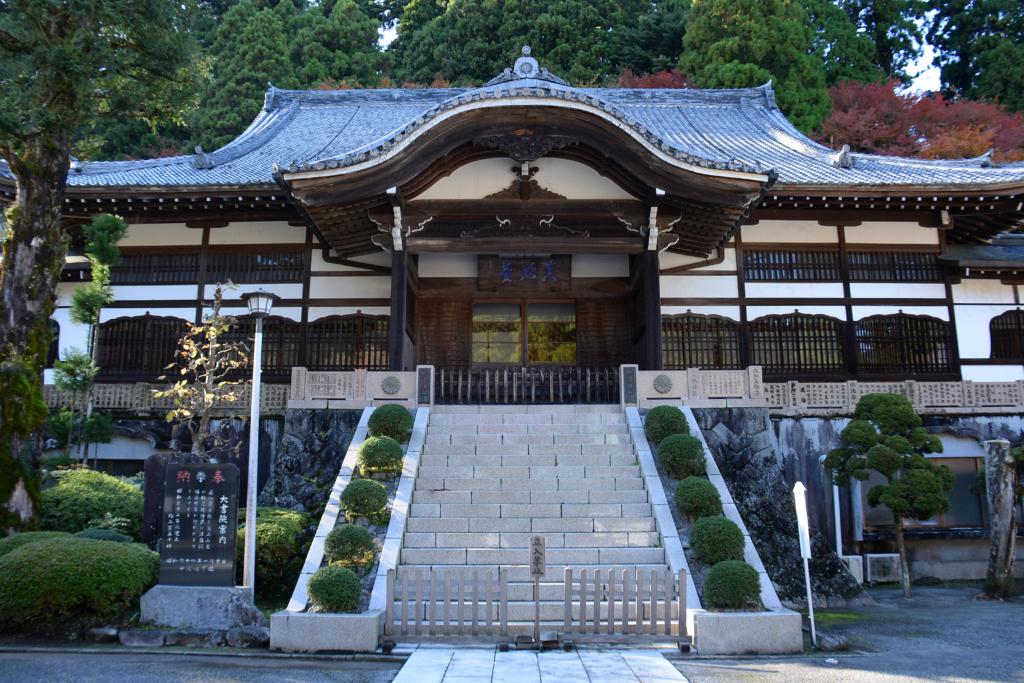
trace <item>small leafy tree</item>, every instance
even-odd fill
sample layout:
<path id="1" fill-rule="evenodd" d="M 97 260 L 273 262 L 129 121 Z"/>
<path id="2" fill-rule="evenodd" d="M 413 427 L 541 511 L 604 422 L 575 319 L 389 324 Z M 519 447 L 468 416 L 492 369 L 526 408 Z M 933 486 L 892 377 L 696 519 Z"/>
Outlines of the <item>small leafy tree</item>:
<path id="1" fill-rule="evenodd" d="M 944 491 L 952 490 L 956 478 L 947 466 L 938 466 L 925 455 L 944 451 L 938 436 L 927 434 L 908 399 L 894 394 L 870 394 L 860 399 L 854 413 L 854 418 L 840 434 L 841 446 L 829 452 L 823 465 L 832 472 L 833 484 L 847 488 L 853 480 L 867 481 L 872 471 L 883 475 L 888 483 L 874 486 L 868 491 L 867 500 L 871 507 L 884 506 L 893 512 L 897 543 L 902 565 L 902 579 L 905 597 L 911 596 L 909 568 L 903 532 L 906 519 L 926 519 L 950 509 L 950 502 Z"/>
<path id="2" fill-rule="evenodd" d="M 88 325 L 90 349 L 94 350 L 94 336 L 96 327 L 99 323 L 102 308 L 114 301 L 114 293 L 110 286 L 110 268 L 117 265 L 122 261 L 117 244 L 127 235 L 128 225 L 121 217 L 109 214 L 100 214 L 82 228 L 86 239 L 85 252 L 91 263 L 91 282 L 76 287 L 72 295 L 69 316 L 73 323 Z"/>
<path id="3" fill-rule="evenodd" d="M 211 313 L 201 324 L 188 323 L 188 330 L 179 343 L 180 347 L 176 353 L 177 362 L 166 368 L 179 370 L 181 379 L 162 391 L 154 390 L 154 396 L 160 398 L 172 398 L 175 407 L 165 415 L 168 422 L 178 421 L 189 429 L 192 437 L 191 452 L 208 460 L 206 442 L 212 439 L 215 445 L 220 445 L 219 435 L 210 430 L 213 410 L 225 403 L 239 401 L 247 382 L 227 379 L 231 373 L 248 365 L 248 346 L 243 342 L 224 341 L 225 337 L 237 322 L 236 318 L 221 314 L 224 287 L 235 287 L 229 283 L 217 285 Z"/>
<path id="4" fill-rule="evenodd" d="M 90 354 L 72 346 L 64 352 L 64 360 L 57 360 L 54 364 L 54 383 L 58 390 L 70 394 L 70 403 L 66 417 L 61 413 L 56 416 L 62 424 L 66 422 L 66 428 L 61 427 L 60 431 L 65 440 L 65 449 L 69 450 L 73 444 L 82 444 L 81 435 L 91 392 L 98 370 Z M 51 426 L 51 431 L 57 430 L 57 426 Z"/>

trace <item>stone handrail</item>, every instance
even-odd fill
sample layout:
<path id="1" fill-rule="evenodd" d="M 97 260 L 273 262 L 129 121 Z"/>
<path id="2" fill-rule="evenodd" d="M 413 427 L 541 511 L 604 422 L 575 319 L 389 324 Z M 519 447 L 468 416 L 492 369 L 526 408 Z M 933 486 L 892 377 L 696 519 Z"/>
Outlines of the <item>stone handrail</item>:
<path id="1" fill-rule="evenodd" d="M 925 382 L 907 380 L 887 382 L 799 382 L 769 383 L 764 385 L 768 408 L 772 414 L 791 416 L 826 416 L 851 414 L 860 398 L 871 393 L 894 393 L 908 398 L 918 413 L 927 414 L 1002 413 L 1024 413 L 1024 381 L 1008 382 L 975 382 L 971 381 Z"/>
<path id="2" fill-rule="evenodd" d="M 174 407 L 174 399 L 170 397 L 155 398 L 153 392 L 167 389 L 168 384 L 130 383 L 132 384 L 95 384 L 92 391 L 92 404 L 94 409 L 115 412 L 120 411 L 146 414 L 152 411 L 168 411 Z M 278 384 L 263 384 L 261 388 L 261 412 L 282 411 L 286 408 L 290 385 Z M 43 385 L 44 401 L 50 409 L 69 407 L 73 399 L 70 393 L 62 392 L 53 385 Z M 217 411 L 228 413 L 249 412 L 251 403 L 251 386 L 247 385 L 241 390 L 239 401 L 225 402 L 217 407 Z"/>

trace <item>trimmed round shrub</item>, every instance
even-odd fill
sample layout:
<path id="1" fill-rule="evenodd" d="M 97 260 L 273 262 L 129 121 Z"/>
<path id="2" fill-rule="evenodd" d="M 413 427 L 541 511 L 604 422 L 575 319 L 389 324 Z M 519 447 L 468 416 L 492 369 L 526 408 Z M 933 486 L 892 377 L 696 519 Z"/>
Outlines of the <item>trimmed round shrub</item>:
<path id="1" fill-rule="evenodd" d="M 666 473 L 675 478 L 682 479 L 693 476 L 701 476 L 706 474 L 706 459 L 702 443 L 699 439 L 688 434 L 675 434 L 667 437 L 659 443 L 657 451 L 658 459 Z"/>
<path id="2" fill-rule="evenodd" d="M 675 501 L 680 512 L 690 519 L 695 520 L 705 517 L 723 515 L 723 509 L 719 492 L 712 482 L 700 477 L 693 476 L 685 478 L 678 483 L 675 490 Z"/>
<path id="3" fill-rule="evenodd" d="M 359 577 L 351 569 L 332 565 L 318 569 L 308 580 L 306 589 L 308 597 L 317 609 L 324 612 L 347 613 L 356 612 L 360 607 L 362 588 Z"/>
<path id="4" fill-rule="evenodd" d="M 395 404 L 386 404 L 376 408 L 369 418 L 368 425 L 368 431 L 371 436 L 387 436 L 401 443 L 405 442 L 415 422 L 412 413 L 403 406 Z"/>
<path id="5" fill-rule="evenodd" d="M 26 545 L 49 539 L 72 536 L 66 532 L 24 532 L 9 536 L 0 540 L 0 558 L 11 552 Z"/>
<path id="6" fill-rule="evenodd" d="M 387 506 L 387 490 L 383 485 L 375 481 L 367 479 L 358 479 L 350 482 L 343 491 L 340 498 L 341 505 L 350 515 L 363 516 L 373 516 L 378 514 Z"/>
<path id="7" fill-rule="evenodd" d="M 328 559 L 333 562 L 339 562 L 346 565 L 360 565 L 365 562 L 369 553 L 373 552 L 376 548 L 373 535 L 364 527 L 352 524 L 344 524 L 335 527 L 326 537 L 324 546 Z"/>
<path id="8" fill-rule="evenodd" d="M 141 545 L 133 543 L 113 543 L 74 537 L 60 537 L 30 543 L 0 558 L 0 629 L 27 632 L 45 631 L 60 627 L 118 619 L 138 609 L 138 598 L 158 581 L 160 556 Z"/>
<path id="9" fill-rule="evenodd" d="M 69 472 L 61 478 L 57 486 L 44 490 L 41 495 L 41 521 L 44 530 L 76 533 L 90 527 L 91 522 L 101 523 L 108 512 L 114 518 L 128 519 L 128 533 L 135 540 L 141 540 L 144 494 L 138 488 L 119 479 L 94 470 L 80 469 Z"/>
<path id="10" fill-rule="evenodd" d="M 689 542 L 701 563 L 708 565 L 715 565 L 721 562 L 731 560 L 743 560 L 744 540 L 741 530 L 735 523 L 723 516 L 703 517 L 696 521 L 691 528 Z"/>
<path id="11" fill-rule="evenodd" d="M 664 405 L 651 409 L 644 420 L 644 431 L 648 440 L 659 445 L 666 437 L 677 434 L 689 434 L 689 429 L 686 417 L 679 407 Z"/>
<path id="12" fill-rule="evenodd" d="M 132 541 L 131 537 L 113 530 L 107 529 L 89 529 L 75 534 L 75 537 L 112 542 L 118 542 L 123 543 Z"/>
<path id="13" fill-rule="evenodd" d="M 357 462 L 360 472 L 367 474 L 377 472 L 395 473 L 401 471 L 404 458 L 404 454 L 398 442 L 387 436 L 380 437 L 368 437 L 358 449 Z"/>
<path id="14" fill-rule="evenodd" d="M 739 608 L 759 604 L 761 589 L 758 572 L 746 562 L 735 560 L 727 560 L 714 565 L 705 577 L 703 596 L 706 602 L 715 607 L 724 608 Z"/>
<path id="15" fill-rule="evenodd" d="M 306 513 L 282 508 L 268 507 L 257 507 L 256 530 L 256 565 L 255 570 L 256 592 L 261 598 L 287 596 L 293 590 L 305 558 L 305 544 L 313 519 Z M 243 524 L 237 532 L 236 563 L 236 581 L 241 586 L 244 567 L 244 552 L 246 528 Z M 244 521 L 245 509 L 239 508 L 239 519 Z"/>

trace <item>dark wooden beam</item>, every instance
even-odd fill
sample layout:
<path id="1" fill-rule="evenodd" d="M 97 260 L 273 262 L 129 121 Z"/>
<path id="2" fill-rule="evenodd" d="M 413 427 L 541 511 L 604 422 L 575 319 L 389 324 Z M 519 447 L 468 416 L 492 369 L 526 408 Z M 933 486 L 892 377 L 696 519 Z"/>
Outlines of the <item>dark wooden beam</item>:
<path id="1" fill-rule="evenodd" d="M 406 313 L 408 278 L 408 252 L 405 248 L 401 249 L 395 248 L 392 253 L 391 282 L 391 303 L 389 333 L 389 366 L 392 371 L 405 371 L 405 366 Z"/>
<path id="2" fill-rule="evenodd" d="M 644 300 L 646 324 L 646 330 L 643 342 L 646 348 L 647 367 L 641 369 L 650 370 L 663 370 L 660 281 L 660 270 L 659 255 L 656 250 L 646 249 L 643 254 L 642 275 L 644 282 Z"/>

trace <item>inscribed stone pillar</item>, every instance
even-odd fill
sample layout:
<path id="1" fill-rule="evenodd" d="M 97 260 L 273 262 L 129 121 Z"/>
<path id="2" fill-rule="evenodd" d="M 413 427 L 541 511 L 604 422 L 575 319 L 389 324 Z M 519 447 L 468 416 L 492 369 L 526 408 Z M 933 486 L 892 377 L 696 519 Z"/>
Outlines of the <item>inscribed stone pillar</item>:
<path id="1" fill-rule="evenodd" d="M 993 597 L 1008 598 L 1012 596 L 1013 582 L 1013 566 L 1015 557 L 1017 528 L 1015 503 L 1016 463 L 1010 452 L 1010 444 L 1006 439 L 985 441 L 986 451 L 986 487 L 991 523 L 991 541 L 989 565 L 984 591 Z"/>

